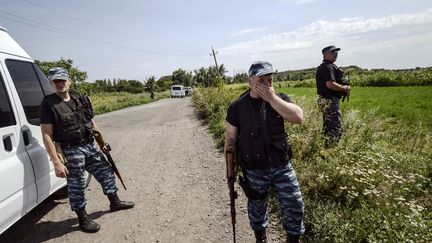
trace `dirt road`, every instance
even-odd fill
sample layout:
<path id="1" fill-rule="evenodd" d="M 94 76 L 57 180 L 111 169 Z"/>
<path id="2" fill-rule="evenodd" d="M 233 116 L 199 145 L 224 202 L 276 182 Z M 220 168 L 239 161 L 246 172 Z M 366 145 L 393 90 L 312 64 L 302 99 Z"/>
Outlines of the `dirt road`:
<path id="1" fill-rule="evenodd" d="M 84 233 L 79 230 L 76 215 L 70 210 L 67 199 L 60 199 L 51 197 L 0 236 L 0 242 L 232 242 L 232 236 L 228 192 L 224 177 L 225 165 L 223 154 L 218 152 L 208 131 L 196 117 L 190 98 L 183 99 L 166 99 L 142 106 L 134 107 L 102 115 L 96 117 L 96 122 L 113 149 L 112 154 L 122 172 L 128 191 L 124 190 L 118 181 L 119 195 L 122 199 L 135 201 L 136 205 L 134 209 L 110 213 L 109 202 L 103 194 L 98 183 L 93 178 L 86 192 L 88 213 L 102 226 L 100 231 L 95 234 Z M 237 242 L 254 242 L 254 238 L 248 224 L 245 196 L 239 191 L 240 198 L 237 202 Z M 279 237 L 270 229 L 270 242 L 279 242 Z"/>

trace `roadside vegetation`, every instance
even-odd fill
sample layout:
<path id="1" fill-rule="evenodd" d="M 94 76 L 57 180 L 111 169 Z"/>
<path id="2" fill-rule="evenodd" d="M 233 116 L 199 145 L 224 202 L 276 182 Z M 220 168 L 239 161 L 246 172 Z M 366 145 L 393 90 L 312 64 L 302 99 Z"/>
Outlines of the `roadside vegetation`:
<path id="1" fill-rule="evenodd" d="M 432 164 L 432 119 L 430 106 L 432 105 L 432 86 L 412 87 L 353 87 L 350 101 L 342 104 L 344 134 L 338 147 L 328 150 L 324 149 L 321 137 L 322 117 L 315 103 L 315 88 L 286 88 L 289 82 L 275 83 L 276 92 L 285 92 L 304 109 L 305 121 L 302 125 L 286 124 L 286 131 L 294 150 L 293 162 L 301 185 L 306 207 L 305 218 L 306 233 L 303 242 L 432 242 Z M 229 104 L 247 89 L 247 85 L 229 85 L 224 87 L 200 89 L 194 92 L 193 101 L 200 116 L 206 120 L 219 148 L 223 145 L 226 111 Z M 277 205 L 272 203 L 271 211 L 277 211 Z M 279 220 L 276 213 L 271 220 Z"/>
<path id="2" fill-rule="evenodd" d="M 146 93 L 140 94 L 133 94 L 125 92 L 115 93 L 99 93 L 91 95 L 90 96 L 93 106 L 95 115 L 109 112 L 121 109 L 132 106 L 140 105 L 145 104 L 161 99 L 170 97 L 168 91 L 163 92 L 159 92 L 155 93 L 154 99 L 150 99 L 150 94 Z"/>
<path id="3" fill-rule="evenodd" d="M 399 70 L 368 70 L 352 66 L 344 68 L 353 86 L 350 101 L 342 103 L 344 134 L 338 147 L 325 150 L 321 138 L 322 118 L 315 101 L 316 97 L 314 76 L 315 68 L 309 69 L 281 72 L 274 76 L 276 92 L 285 92 L 304 109 L 305 122 L 301 125 L 286 124 L 286 130 L 294 150 L 293 162 L 301 185 L 306 207 L 305 219 L 306 233 L 302 242 L 432 242 L 432 108 L 432 68 L 422 68 Z M 157 79 L 153 75 L 145 80 L 105 79 L 90 83 L 86 82 L 87 74 L 72 66 L 73 60 L 63 59 L 55 62 L 37 62 L 46 75 L 50 67 L 59 66 L 68 69 L 72 80 L 72 89 L 76 92 L 91 95 L 96 115 L 130 106 L 151 102 L 150 94 L 154 92 L 155 100 L 169 96 L 168 89 L 173 83 L 196 87 L 192 99 L 200 118 L 206 121 L 218 147 L 222 148 L 224 139 L 226 111 L 230 103 L 247 89 L 247 74 L 239 73 L 231 77 L 225 75 L 226 71 L 223 65 L 219 67 L 200 68 L 190 73 L 180 68 L 171 74 Z M 277 204 L 271 203 L 271 211 L 278 211 Z M 276 213 L 271 220 L 279 220 Z"/>

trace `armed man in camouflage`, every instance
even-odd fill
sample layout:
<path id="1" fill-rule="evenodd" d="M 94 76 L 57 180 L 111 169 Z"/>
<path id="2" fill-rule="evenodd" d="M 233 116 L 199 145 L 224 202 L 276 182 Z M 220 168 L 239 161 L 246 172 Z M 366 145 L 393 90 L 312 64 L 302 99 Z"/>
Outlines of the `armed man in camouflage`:
<path id="1" fill-rule="evenodd" d="M 101 185 L 104 193 L 108 198 L 110 202 L 110 210 L 115 211 L 132 208 L 134 207 L 134 203 L 130 202 L 121 201 L 117 195 L 117 189 L 114 175 L 112 169 L 103 155 L 100 150 L 95 147 L 93 135 L 93 130 L 97 128 L 93 118 L 93 110 L 90 101 L 88 97 L 79 96 L 69 93 L 70 82 L 68 73 L 65 69 L 56 67 L 49 70 L 49 79 L 55 90 L 55 93 L 46 96 L 41 103 L 41 128 L 45 147 L 53 163 L 57 177 L 62 177 L 67 179 L 69 200 L 71 208 L 77 214 L 79 221 L 79 226 L 82 231 L 93 233 L 100 230 L 100 225 L 90 219 L 85 209 L 86 202 L 84 194 L 85 188 L 85 170 L 94 176 Z M 55 142 L 60 144 L 66 160 L 64 165 L 61 161 L 61 157 L 57 154 Z M 109 148 L 109 144 L 99 144 L 102 150 Z"/>
<path id="2" fill-rule="evenodd" d="M 342 135 L 342 121 L 340 107 L 340 99 L 344 96 L 349 95 L 350 89 L 348 82 L 344 82 L 344 74 L 342 70 L 334 64 L 338 56 L 338 52 L 341 49 L 334 46 L 329 46 L 322 49 L 323 58 L 323 62 L 318 68 L 316 74 L 316 82 L 318 98 L 317 101 L 321 111 L 323 114 L 323 131 L 326 147 L 331 147 L 336 145 L 339 141 Z"/>
<path id="3" fill-rule="evenodd" d="M 299 184 L 291 162 L 291 147 L 287 142 L 287 137 L 284 127 L 284 120 L 292 123 L 299 124 L 303 122 L 303 112 L 301 108 L 290 101 L 289 97 L 284 94 L 275 94 L 272 84 L 272 74 L 275 73 L 271 64 L 267 62 L 255 62 L 250 68 L 248 74 L 249 90 L 229 106 L 226 121 L 226 132 L 225 149 L 226 153 L 234 148 L 237 155 L 237 161 L 242 170 L 243 177 L 239 177 L 239 182 L 248 198 L 248 214 L 251 227 L 255 234 L 256 242 L 267 242 L 266 229 L 268 225 L 269 217 L 267 208 L 268 192 L 271 186 L 279 200 L 282 216 L 283 227 L 288 232 L 287 242 L 299 242 L 300 235 L 304 233 L 303 219 L 304 207 Z M 235 161 L 227 160 L 227 175 L 229 183 L 236 180 L 236 168 Z"/>

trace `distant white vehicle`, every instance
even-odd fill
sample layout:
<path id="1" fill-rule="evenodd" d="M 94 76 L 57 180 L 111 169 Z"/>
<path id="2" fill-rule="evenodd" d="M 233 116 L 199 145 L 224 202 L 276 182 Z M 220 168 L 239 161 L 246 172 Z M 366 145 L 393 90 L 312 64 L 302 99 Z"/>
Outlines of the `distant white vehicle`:
<path id="1" fill-rule="evenodd" d="M 7 32 L 4 28 L 0 27 L 0 135 L 1 139 L 0 143 L 0 234 L 21 218 L 45 199 L 58 190 L 66 186 L 66 179 L 56 177 L 53 165 L 44 147 L 40 125 L 40 104 L 44 96 L 54 92 L 48 80 L 32 59 Z"/>
<path id="2" fill-rule="evenodd" d="M 180 85 L 172 85 L 171 88 L 171 98 L 176 98 L 180 97 L 181 98 L 185 97 L 185 90 L 184 86 Z"/>
<path id="3" fill-rule="evenodd" d="M 192 87 L 188 86 L 186 87 L 185 88 L 185 95 L 187 96 L 191 96 L 193 91 Z"/>

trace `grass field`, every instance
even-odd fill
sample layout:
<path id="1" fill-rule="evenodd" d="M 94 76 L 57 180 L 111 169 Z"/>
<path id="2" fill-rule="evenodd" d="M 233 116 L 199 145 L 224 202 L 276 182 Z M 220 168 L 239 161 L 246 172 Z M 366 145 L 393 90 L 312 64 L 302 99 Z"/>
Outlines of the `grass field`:
<path id="1" fill-rule="evenodd" d="M 367 112 L 374 109 L 378 110 L 378 114 L 402 120 L 409 124 L 417 124 L 418 121 L 428 126 L 432 126 L 432 86 L 409 86 L 407 87 L 353 87 L 349 102 L 341 103 L 342 111 L 352 109 L 357 109 L 364 112 Z M 316 98 L 316 88 L 276 88 L 276 92 L 283 92 L 295 98 L 303 96 L 308 99 L 312 99 Z"/>
<path id="2" fill-rule="evenodd" d="M 306 231 L 302 242 L 432 242 L 432 141 L 431 122 L 432 86 L 412 87 L 354 87 L 352 91 L 350 101 L 342 103 L 343 125 L 344 133 L 338 147 L 325 149 L 321 138 L 322 116 L 316 105 L 316 90 L 312 88 L 300 88 L 280 87 L 276 84 L 276 91 L 286 93 L 292 97 L 293 101 L 303 108 L 305 120 L 301 126 L 286 123 L 286 131 L 294 150 L 293 163 L 302 188 L 305 204 L 305 221 Z M 218 88 L 199 89 L 194 92 L 193 101 L 200 116 L 205 119 L 219 146 L 223 145 L 226 113 L 228 105 L 245 90 L 244 84 Z M 279 220 L 276 214 L 272 214 L 271 220 Z M 276 204 L 272 204 L 272 210 L 277 210 Z"/>

